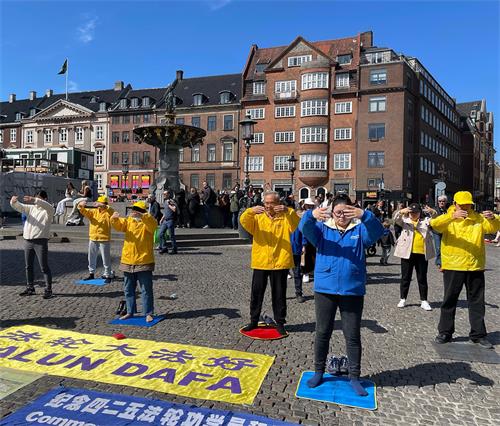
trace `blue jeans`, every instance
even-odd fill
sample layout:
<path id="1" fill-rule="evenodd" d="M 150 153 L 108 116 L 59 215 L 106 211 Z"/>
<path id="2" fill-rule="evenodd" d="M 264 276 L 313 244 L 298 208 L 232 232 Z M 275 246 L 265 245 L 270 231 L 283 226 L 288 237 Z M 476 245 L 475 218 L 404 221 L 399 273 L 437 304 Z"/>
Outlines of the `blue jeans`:
<path id="1" fill-rule="evenodd" d="M 301 256 L 299 253 L 298 255 L 294 254 L 293 256 L 294 262 L 293 274 L 295 289 L 296 296 L 301 295 L 303 295 L 302 285 Z"/>
<path id="2" fill-rule="evenodd" d="M 235 212 L 231 212 L 232 220 L 232 225 L 234 230 L 237 230 L 238 228 L 238 218 L 239 212 L 237 211 Z"/>
<path id="3" fill-rule="evenodd" d="M 433 233 L 433 237 L 434 239 L 436 256 L 435 260 L 435 264 L 439 267 L 441 267 L 441 249 L 440 251 L 442 235 L 441 234 Z"/>
<path id="4" fill-rule="evenodd" d="M 174 220 L 167 220 L 162 222 L 160 226 L 159 234 L 160 242 L 160 250 L 167 250 L 167 243 L 165 234 L 168 229 L 170 235 L 170 239 L 172 246 L 172 251 L 177 251 L 177 247 L 175 233 L 175 224 Z"/>
<path id="5" fill-rule="evenodd" d="M 128 272 L 124 272 L 124 291 L 127 309 L 127 313 L 132 315 L 137 312 L 136 301 L 136 284 L 138 280 L 141 287 L 141 295 L 143 308 L 142 311 L 143 315 L 153 315 L 154 310 L 153 293 L 153 276 L 152 271 L 142 271 L 133 273 Z"/>
<path id="6" fill-rule="evenodd" d="M 203 203 L 203 210 L 205 221 L 207 226 L 209 226 L 209 220 L 210 210 L 210 206 L 205 203 L 204 205 Z"/>

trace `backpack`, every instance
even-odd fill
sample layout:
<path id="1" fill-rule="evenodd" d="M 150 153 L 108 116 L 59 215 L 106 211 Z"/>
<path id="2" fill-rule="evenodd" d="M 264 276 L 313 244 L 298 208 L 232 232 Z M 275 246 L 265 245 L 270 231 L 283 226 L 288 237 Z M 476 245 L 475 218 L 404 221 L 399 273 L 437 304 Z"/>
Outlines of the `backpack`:
<path id="1" fill-rule="evenodd" d="M 210 190 L 209 196 L 207 200 L 207 204 L 214 205 L 215 205 L 216 201 L 217 201 L 217 197 L 215 193 L 211 187 Z"/>

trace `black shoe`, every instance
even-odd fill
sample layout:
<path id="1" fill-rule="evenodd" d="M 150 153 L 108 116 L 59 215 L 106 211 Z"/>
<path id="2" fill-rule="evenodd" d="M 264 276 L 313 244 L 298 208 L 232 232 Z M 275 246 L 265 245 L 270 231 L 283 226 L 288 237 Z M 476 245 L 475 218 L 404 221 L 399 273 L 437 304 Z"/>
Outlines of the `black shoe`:
<path id="1" fill-rule="evenodd" d="M 105 278 L 104 281 L 105 284 L 110 284 L 111 282 L 111 278 Z"/>
<path id="2" fill-rule="evenodd" d="M 241 329 L 243 330 L 241 331 L 247 332 L 255 329 L 259 327 L 258 326 L 257 323 L 250 323 Z"/>
<path id="3" fill-rule="evenodd" d="M 452 340 L 451 336 L 450 336 L 446 334 L 438 334 L 440 335 L 436 336 L 435 341 L 436 343 L 441 344 L 447 343 L 451 341 Z"/>
<path id="4" fill-rule="evenodd" d="M 481 346 L 486 349 L 493 349 L 493 345 L 484 337 L 477 339 L 471 339 L 472 342 Z"/>
<path id="5" fill-rule="evenodd" d="M 335 375 L 339 375 L 340 373 L 340 361 L 336 356 L 332 356 L 327 359 L 326 366 L 326 371 L 330 374 Z"/>
<path id="6" fill-rule="evenodd" d="M 64 225 L 67 226 L 76 226 L 76 224 L 72 222 L 68 222 Z"/>
<path id="7" fill-rule="evenodd" d="M 173 250 L 168 253 L 169 254 L 173 255 L 171 254 L 177 254 L 178 253 L 177 250 Z"/>
<path id="8" fill-rule="evenodd" d="M 277 332 L 282 336 L 286 336 L 288 333 L 286 331 L 284 324 L 277 324 L 276 327 Z"/>
<path id="9" fill-rule="evenodd" d="M 160 249 L 159 254 L 163 254 L 167 253 L 168 255 L 168 249 Z"/>
<path id="10" fill-rule="evenodd" d="M 44 299 L 49 299 L 53 297 L 53 295 L 52 290 L 46 289 L 43 296 Z"/>
<path id="11" fill-rule="evenodd" d="M 344 375 L 348 374 L 348 370 L 349 366 L 348 359 L 346 356 L 344 356 L 340 358 L 339 365 L 339 373 Z"/>
<path id="12" fill-rule="evenodd" d="M 35 295 L 35 291 L 34 287 L 28 287 L 22 292 L 18 294 L 21 296 L 28 296 Z"/>
<path id="13" fill-rule="evenodd" d="M 296 298 L 297 302 L 300 303 L 304 303 L 306 300 L 304 296 L 302 295 L 297 295 Z"/>
<path id="14" fill-rule="evenodd" d="M 79 221 L 78 226 L 84 226 L 85 225 L 84 222 L 80 222 Z"/>
<path id="15" fill-rule="evenodd" d="M 94 280 L 95 278 L 94 274 L 92 273 L 90 273 L 88 277 L 84 278 L 83 281 Z"/>

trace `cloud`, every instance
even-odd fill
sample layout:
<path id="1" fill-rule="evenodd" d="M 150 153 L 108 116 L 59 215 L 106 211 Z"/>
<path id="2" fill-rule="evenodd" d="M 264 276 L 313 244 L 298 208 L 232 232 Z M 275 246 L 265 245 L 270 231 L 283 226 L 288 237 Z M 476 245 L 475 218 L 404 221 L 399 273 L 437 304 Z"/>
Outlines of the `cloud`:
<path id="1" fill-rule="evenodd" d="M 79 88 L 78 83 L 72 80 L 68 80 L 68 92 L 78 92 L 79 90 Z"/>
<path id="2" fill-rule="evenodd" d="M 218 10 L 224 7 L 230 3 L 231 3 L 232 0 L 208 0 L 208 3 L 211 10 L 214 11 Z"/>
<path id="3" fill-rule="evenodd" d="M 80 41 L 86 44 L 90 42 L 94 39 L 95 35 L 95 30 L 97 21 L 97 17 L 85 17 L 85 21 L 82 25 L 77 28 L 77 36 Z"/>

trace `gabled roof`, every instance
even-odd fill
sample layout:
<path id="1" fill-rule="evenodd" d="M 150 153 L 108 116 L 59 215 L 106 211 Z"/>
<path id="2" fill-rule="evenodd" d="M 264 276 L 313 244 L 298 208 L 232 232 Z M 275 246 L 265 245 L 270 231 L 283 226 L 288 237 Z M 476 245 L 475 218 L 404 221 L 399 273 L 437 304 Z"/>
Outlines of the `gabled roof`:
<path id="1" fill-rule="evenodd" d="M 458 112 L 463 116 L 470 116 L 471 111 L 480 111 L 482 102 L 481 100 L 476 100 L 476 101 L 461 103 L 457 103 L 456 106 Z"/>
<path id="2" fill-rule="evenodd" d="M 64 99 L 59 99 L 47 108 L 42 110 L 30 118 L 34 120 L 46 119 L 50 119 L 57 118 L 57 111 L 68 110 L 75 112 L 74 116 L 83 115 L 89 116 L 93 114 L 92 110 L 83 106 L 82 105 L 67 101 Z M 63 116 L 68 118 L 68 115 Z"/>

